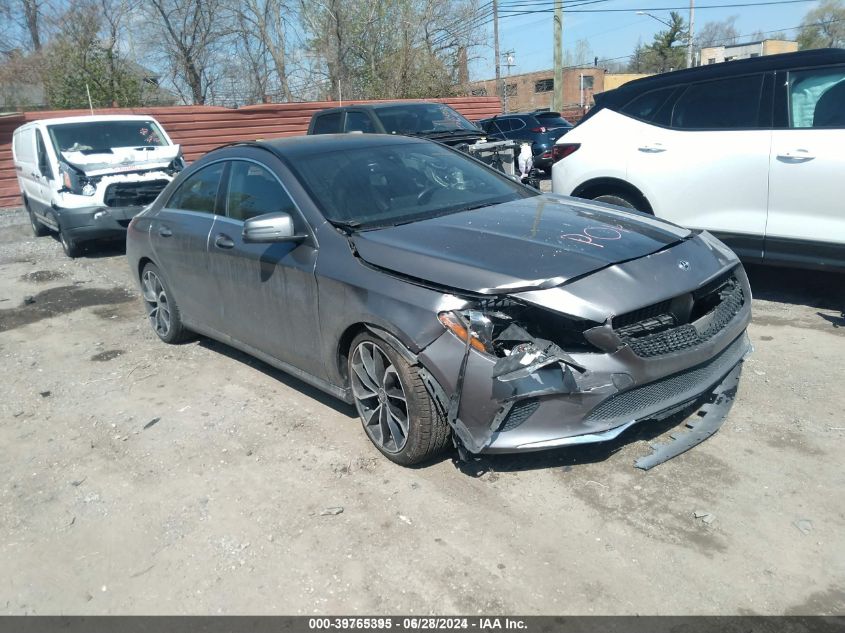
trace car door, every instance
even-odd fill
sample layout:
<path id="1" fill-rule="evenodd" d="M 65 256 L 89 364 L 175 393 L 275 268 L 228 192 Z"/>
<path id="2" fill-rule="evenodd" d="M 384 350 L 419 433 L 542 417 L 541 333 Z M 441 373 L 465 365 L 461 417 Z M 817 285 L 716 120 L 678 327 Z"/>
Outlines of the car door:
<path id="1" fill-rule="evenodd" d="M 42 198 L 41 175 L 39 170 L 36 145 L 36 128 L 33 126 L 19 131 L 14 135 L 13 144 L 15 166 L 22 195 L 26 198 L 29 206 L 40 217 L 44 211 L 44 203 Z"/>
<path id="2" fill-rule="evenodd" d="M 219 161 L 203 167 L 189 175 L 174 192 L 156 215 L 152 216 L 150 233 L 155 262 L 162 270 L 185 320 L 191 324 L 196 324 L 217 330 L 223 323 L 222 307 L 219 302 L 217 284 L 208 271 L 208 242 L 219 203 L 218 196 L 225 164 Z"/>
<path id="3" fill-rule="evenodd" d="M 53 197 L 53 191 L 58 190 L 61 185 L 57 182 L 58 174 L 53 170 L 52 162 L 45 143 L 44 134 L 42 130 L 36 129 L 35 131 L 38 184 L 38 207 L 40 207 L 39 216 L 47 218 L 48 222 L 54 221 L 52 217 L 48 217 L 47 210 L 51 208 Z"/>
<path id="4" fill-rule="evenodd" d="M 628 180 L 642 192 L 651 205 L 655 215 L 687 227 L 705 229 L 718 234 L 742 256 L 759 259 L 762 255 L 767 209 L 769 151 L 771 142 L 770 122 L 761 117 L 764 74 L 755 74 L 693 83 L 678 90 L 652 115 L 649 122 L 633 122 L 630 129 L 627 168 Z"/>
<path id="5" fill-rule="evenodd" d="M 845 175 L 845 65 L 786 72 L 778 74 L 776 104 L 777 129 L 773 131 L 770 162 L 769 200 L 765 244 L 765 258 L 802 263 L 834 263 L 845 266 L 845 199 L 842 179 Z"/>
<path id="6" fill-rule="evenodd" d="M 276 173 L 257 160 L 230 160 L 225 197 L 225 215 L 215 220 L 209 247 L 209 274 L 218 280 L 220 287 L 220 301 L 225 319 L 225 333 L 242 344 L 309 373 L 320 376 L 324 374 L 320 354 L 315 268 L 317 253 L 316 244 L 305 221 Z M 279 212 L 289 213 L 293 218 L 297 234 L 310 234 L 306 240 L 274 243 L 246 243 L 242 236 L 244 221 L 256 216 Z"/>
<path id="7" fill-rule="evenodd" d="M 490 137 L 499 140 L 504 140 L 508 138 L 508 135 L 511 129 L 512 119 L 505 117 L 497 117 L 487 122 L 485 130 Z"/>

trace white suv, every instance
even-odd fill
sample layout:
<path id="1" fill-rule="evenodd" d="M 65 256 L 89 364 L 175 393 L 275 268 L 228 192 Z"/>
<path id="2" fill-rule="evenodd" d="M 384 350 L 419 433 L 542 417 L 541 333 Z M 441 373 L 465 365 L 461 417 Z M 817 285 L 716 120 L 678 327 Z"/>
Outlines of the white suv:
<path id="1" fill-rule="evenodd" d="M 845 122 L 845 49 L 827 49 L 755 58 L 705 66 L 641 79 L 596 96 L 596 105 L 584 120 L 556 143 L 552 180 L 554 192 L 635 208 L 691 228 L 705 229 L 717 235 L 745 260 L 817 268 L 845 269 L 845 181 Z"/>
<path id="2" fill-rule="evenodd" d="M 175 145 L 157 122 L 149 116 L 121 115 L 102 115 L 36 120 L 14 130 L 12 149 L 21 195 L 35 234 L 40 237 L 52 230 L 58 232 L 66 254 L 73 257 L 79 254 L 81 244 L 88 240 L 125 236 L 127 224 L 143 207 L 151 203 L 184 165 L 179 145 Z"/>

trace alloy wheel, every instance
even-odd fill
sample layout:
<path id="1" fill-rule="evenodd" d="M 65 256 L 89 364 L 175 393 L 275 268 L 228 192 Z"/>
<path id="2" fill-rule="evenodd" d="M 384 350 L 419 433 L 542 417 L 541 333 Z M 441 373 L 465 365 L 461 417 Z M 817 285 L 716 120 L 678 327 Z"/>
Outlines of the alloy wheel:
<path id="1" fill-rule="evenodd" d="M 161 337 L 165 337 L 169 334 L 171 327 L 171 312 L 166 291 L 163 284 L 157 274 L 153 270 L 148 270 L 143 273 L 142 280 L 142 285 L 143 297 L 146 304 L 151 325 L 156 333 Z"/>
<path id="2" fill-rule="evenodd" d="M 409 430 L 409 420 L 407 398 L 398 372 L 387 355 L 378 344 L 370 341 L 363 341 L 354 350 L 351 361 L 351 387 L 357 410 L 363 422 L 364 428 L 371 440 L 384 450 L 391 453 L 401 452 L 407 442 Z"/>

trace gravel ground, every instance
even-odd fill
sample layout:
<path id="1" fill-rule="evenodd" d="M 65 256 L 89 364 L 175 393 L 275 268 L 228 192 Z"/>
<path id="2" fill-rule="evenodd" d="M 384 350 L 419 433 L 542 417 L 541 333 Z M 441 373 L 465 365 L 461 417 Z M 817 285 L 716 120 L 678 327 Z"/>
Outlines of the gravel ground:
<path id="1" fill-rule="evenodd" d="M 149 328 L 120 250 L 103 248 L 74 261 L 66 258 L 54 238 L 32 238 L 27 227 L 5 219 L 0 225 L 0 564 L 0 606 L 5 614 L 421 613 L 460 614 L 774 614 L 845 613 L 845 426 L 843 277 L 812 272 L 750 268 L 755 300 L 750 334 L 757 351 L 747 363 L 735 408 L 721 431 L 699 447 L 646 473 L 632 468 L 634 458 L 649 453 L 648 439 L 666 432 L 667 426 L 632 429 L 611 445 L 484 460 L 480 477 L 455 467 L 451 455 L 416 470 L 393 466 L 368 443 L 352 409 L 226 346 L 204 339 L 174 347 L 160 343 Z"/>

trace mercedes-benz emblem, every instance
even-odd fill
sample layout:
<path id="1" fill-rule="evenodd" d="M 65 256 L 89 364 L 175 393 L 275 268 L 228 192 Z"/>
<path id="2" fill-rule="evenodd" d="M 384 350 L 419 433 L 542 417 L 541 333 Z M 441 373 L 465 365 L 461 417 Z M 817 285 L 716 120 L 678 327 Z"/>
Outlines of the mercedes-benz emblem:
<path id="1" fill-rule="evenodd" d="M 690 270 L 690 266 L 691 267 L 689 262 L 685 260 L 679 260 L 678 262 L 678 266 L 681 270 L 686 271 Z"/>

